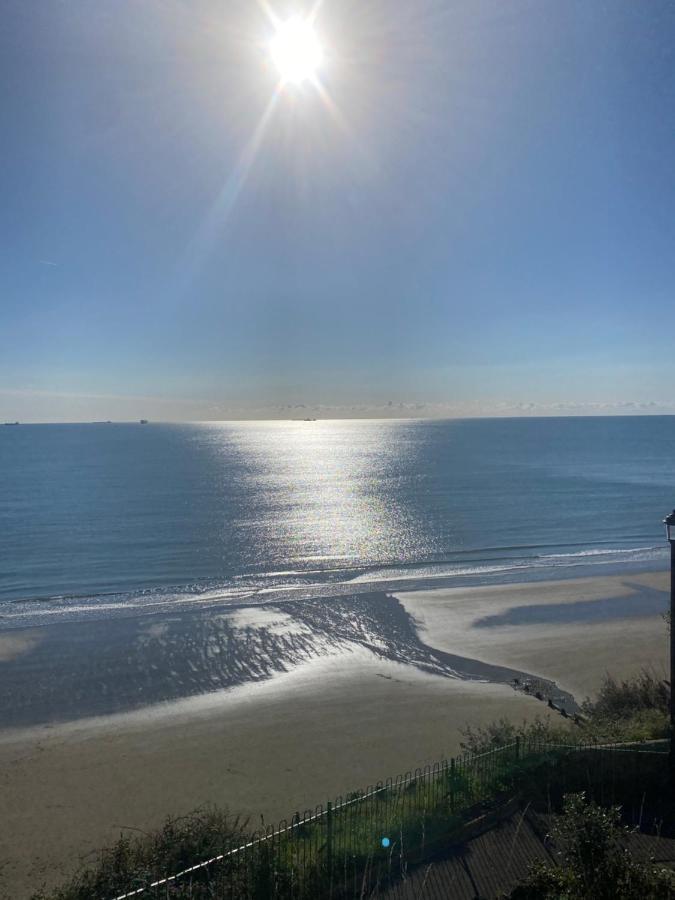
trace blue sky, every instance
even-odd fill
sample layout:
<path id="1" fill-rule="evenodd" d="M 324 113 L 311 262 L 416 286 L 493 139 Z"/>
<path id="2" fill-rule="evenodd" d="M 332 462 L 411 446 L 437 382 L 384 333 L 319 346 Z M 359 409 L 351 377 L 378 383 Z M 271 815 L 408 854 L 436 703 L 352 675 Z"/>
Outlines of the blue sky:
<path id="1" fill-rule="evenodd" d="M 0 49 L 0 110 L 3 141 L 0 280 L 0 418 L 43 421 L 100 418 L 214 418 L 282 416 L 302 404 L 324 415 L 444 415 L 675 412 L 673 346 L 675 331 L 675 5 L 588 0 L 415 0 L 324 0 L 315 23 L 327 57 L 320 73 L 323 96 L 309 84 L 283 90 L 259 129 L 278 82 L 266 49 L 273 31 L 260 3 L 195 0 L 4 0 Z M 272 5 L 282 19 L 304 8 L 289 3 Z"/>

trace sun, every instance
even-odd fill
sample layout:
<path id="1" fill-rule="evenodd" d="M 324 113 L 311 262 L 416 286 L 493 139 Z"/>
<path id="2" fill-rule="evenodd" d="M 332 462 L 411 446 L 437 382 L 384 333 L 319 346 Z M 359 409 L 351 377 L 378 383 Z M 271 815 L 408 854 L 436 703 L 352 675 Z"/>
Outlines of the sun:
<path id="1" fill-rule="evenodd" d="M 279 25 L 270 44 L 270 54 L 279 71 L 282 82 L 298 84 L 315 78 L 323 59 L 323 49 L 310 23 L 298 17 L 294 17 Z"/>

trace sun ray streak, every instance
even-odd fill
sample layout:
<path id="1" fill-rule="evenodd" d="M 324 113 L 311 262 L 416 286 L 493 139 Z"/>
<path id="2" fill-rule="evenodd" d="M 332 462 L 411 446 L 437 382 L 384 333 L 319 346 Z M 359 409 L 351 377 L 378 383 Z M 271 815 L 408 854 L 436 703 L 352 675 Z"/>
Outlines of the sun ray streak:
<path id="1" fill-rule="evenodd" d="M 353 132 L 346 118 L 341 110 L 335 102 L 319 79 L 315 77 L 312 81 L 312 85 L 317 92 L 328 113 L 333 119 L 336 125 L 348 136 L 353 140 Z"/>
<path id="2" fill-rule="evenodd" d="M 267 19 L 275 29 L 278 28 L 281 21 L 278 15 L 274 11 L 266 0 L 258 0 L 258 5 Z"/>
<path id="3" fill-rule="evenodd" d="M 188 245 L 184 267 L 184 276 L 185 286 L 202 266 L 231 215 L 249 175 L 263 141 L 265 133 L 273 114 L 280 92 L 278 87 L 272 95 L 256 126 L 252 135 L 218 195 Z"/>
<path id="4" fill-rule="evenodd" d="M 376 174 L 378 169 L 376 162 L 372 155 L 361 142 L 357 140 L 356 134 L 349 121 L 323 84 L 318 78 L 314 78 L 311 83 L 318 94 L 327 112 L 331 117 L 335 125 L 349 141 L 351 148 L 357 153 L 362 167 L 372 174 Z"/>

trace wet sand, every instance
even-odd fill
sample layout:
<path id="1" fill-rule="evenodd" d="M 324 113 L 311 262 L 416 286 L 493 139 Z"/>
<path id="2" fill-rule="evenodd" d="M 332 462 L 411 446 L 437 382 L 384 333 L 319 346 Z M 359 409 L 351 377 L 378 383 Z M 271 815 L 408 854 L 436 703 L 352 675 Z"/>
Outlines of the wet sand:
<path id="1" fill-rule="evenodd" d="M 234 610 L 220 615 L 143 619 L 117 627 L 25 630 L 6 643 L 0 690 L 0 711 L 13 712 L 12 727 L 0 732 L 0 895 L 22 900 L 43 883 L 56 884 L 97 848 L 115 838 L 124 826 L 147 829 L 158 825 L 167 813 L 179 814 L 211 802 L 270 822 L 336 795 L 457 752 L 462 728 L 505 716 L 516 720 L 549 714 L 542 703 L 513 691 L 507 683 L 514 670 L 553 680 L 579 697 L 597 690 L 606 671 L 625 676 L 645 665 L 664 668 L 668 638 L 660 612 L 668 604 L 666 573 L 623 578 L 603 577 L 573 581 L 367 596 L 356 606 L 341 601 L 325 607 L 298 603 Z M 52 724 L 35 725 L 48 709 Z"/>
<path id="2" fill-rule="evenodd" d="M 422 640 L 409 613 L 396 598 L 381 591 L 358 595 L 290 601 L 280 604 L 232 607 L 215 611 L 194 611 L 172 615 L 64 623 L 12 632 L 7 661 L 0 663 L 0 720 L 6 728 L 64 722 L 86 717 L 113 714 L 264 680 L 289 672 L 311 660 L 331 658 L 365 647 L 377 659 L 398 662 L 432 675 L 507 684 L 526 674 L 514 667 L 506 667 L 433 648 Z"/>

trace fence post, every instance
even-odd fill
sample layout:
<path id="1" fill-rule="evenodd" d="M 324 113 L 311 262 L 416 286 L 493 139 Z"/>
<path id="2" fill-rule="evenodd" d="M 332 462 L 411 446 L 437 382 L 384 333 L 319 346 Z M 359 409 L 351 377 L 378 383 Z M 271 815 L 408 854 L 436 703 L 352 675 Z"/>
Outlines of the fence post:
<path id="1" fill-rule="evenodd" d="M 516 736 L 515 743 L 515 757 L 516 761 L 520 760 L 521 751 L 520 744 L 521 741 L 520 736 Z"/>
<path id="2" fill-rule="evenodd" d="M 326 820 L 326 854 L 329 883 L 330 888 L 332 888 L 333 852 L 333 838 L 332 805 L 331 801 L 327 801 Z"/>

